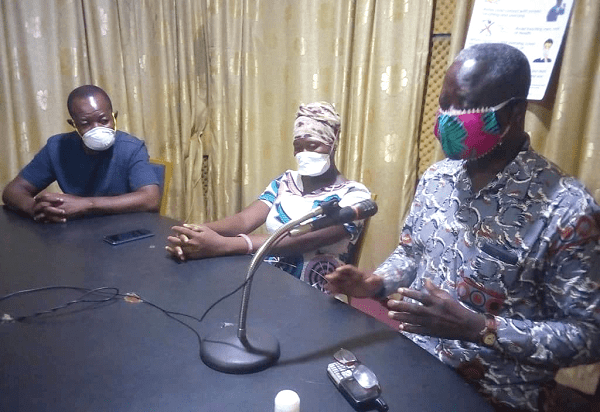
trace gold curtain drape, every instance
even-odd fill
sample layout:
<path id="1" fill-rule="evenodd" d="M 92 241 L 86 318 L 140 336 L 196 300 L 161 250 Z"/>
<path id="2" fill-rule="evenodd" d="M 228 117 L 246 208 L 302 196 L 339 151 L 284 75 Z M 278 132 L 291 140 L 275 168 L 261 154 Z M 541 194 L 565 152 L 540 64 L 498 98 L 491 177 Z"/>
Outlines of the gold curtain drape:
<path id="1" fill-rule="evenodd" d="M 118 127 L 145 140 L 151 156 L 166 159 L 174 164 L 167 214 L 178 219 L 199 222 L 224 217 L 251 203 L 271 180 L 285 170 L 295 167 L 291 142 L 293 120 L 299 103 L 321 100 L 332 101 L 342 116 L 342 140 L 336 157 L 339 168 L 349 178 L 362 181 L 379 196 L 380 212 L 371 222 L 371 233 L 363 250 L 363 264 L 373 267 L 396 246 L 400 224 L 412 197 L 416 179 L 416 131 L 418 127 L 429 45 L 429 31 L 423 23 L 431 20 L 432 2 L 417 0 L 356 1 L 308 0 L 287 1 L 101 0 L 62 1 L 54 0 L 3 1 L 0 29 L 6 44 L 2 50 L 0 120 L 6 129 L 0 138 L 6 148 L 0 171 L 0 186 L 7 184 L 53 134 L 68 131 L 65 102 L 68 92 L 80 84 L 93 83 L 106 89 L 119 113 Z"/>
<path id="2" fill-rule="evenodd" d="M 217 2 L 210 5 L 207 27 L 211 76 L 209 90 L 213 139 L 209 159 L 212 218 L 231 214 L 252 202 L 271 180 L 287 169 L 295 167 L 292 144 L 293 121 L 299 104 L 322 100 L 333 102 L 342 116 L 342 136 L 337 155 L 338 168 L 349 178 L 361 181 L 375 193 L 387 194 L 379 197 L 380 213 L 372 219 L 370 231 L 378 235 L 367 238 L 363 261 L 372 267 L 383 259 L 397 244 L 399 224 L 409 205 L 416 179 L 416 143 L 414 137 L 418 127 L 429 44 L 429 32 L 422 29 L 422 22 L 431 20 L 432 1 L 325 1 L 301 0 L 293 1 L 230 2 L 227 8 Z"/>
<path id="3" fill-rule="evenodd" d="M 57 0 L 1 1 L 0 31 L 5 42 L 1 50 L 0 116 L 4 159 L 0 166 L 0 184 L 2 188 L 28 162 L 51 134 L 67 131 L 65 97 L 77 85 L 94 82 L 108 91 L 119 114 L 119 127 L 146 140 L 151 156 L 169 160 L 175 164 L 167 214 L 178 219 L 200 222 L 232 214 L 253 201 L 273 177 L 294 166 L 291 144 L 292 123 L 298 103 L 319 100 L 333 101 L 343 118 L 342 139 L 337 155 L 338 166 L 350 178 L 364 182 L 378 197 L 380 212 L 373 218 L 360 266 L 374 267 L 394 248 L 416 182 L 417 136 L 429 47 L 429 32 L 433 2 L 416 0 L 356 1 L 306 0 L 289 1 L 101 0 L 61 1 Z M 600 84 L 599 59 L 600 4 L 592 0 L 576 1 L 562 56 L 562 67 L 557 64 L 549 92 L 543 102 L 531 102 L 526 124 L 535 148 L 584 181 L 598 198 L 600 178 L 593 168 L 599 159 Z M 472 0 L 458 0 L 452 43 L 453 52 L 462 46 Z"/>

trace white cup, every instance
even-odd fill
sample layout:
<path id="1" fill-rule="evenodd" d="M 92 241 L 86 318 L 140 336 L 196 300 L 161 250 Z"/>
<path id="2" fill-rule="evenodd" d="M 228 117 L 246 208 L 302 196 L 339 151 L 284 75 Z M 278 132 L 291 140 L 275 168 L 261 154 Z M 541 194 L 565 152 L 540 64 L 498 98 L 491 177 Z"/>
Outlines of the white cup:
<path id="1" fill-rule="evenodd" d="M 276 396 L 274 402 L 274 412 L 300 412 L 300 399 L 297 393 L 291 390 L 281 390 Z"/>

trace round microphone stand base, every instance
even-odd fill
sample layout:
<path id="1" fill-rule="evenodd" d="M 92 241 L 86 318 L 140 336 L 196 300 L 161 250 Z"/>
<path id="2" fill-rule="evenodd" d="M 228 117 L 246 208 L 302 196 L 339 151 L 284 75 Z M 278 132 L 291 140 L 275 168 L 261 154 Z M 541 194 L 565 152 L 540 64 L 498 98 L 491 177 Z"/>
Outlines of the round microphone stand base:
<path id="1" fill-rule="evenodd" d="M 243 374 L 257 372 L 265 369 L 276 363 L 280 355 L 279 341 L 270 334 L 260 330 L 250 329 L 247 334 L 247 342 L 243 343 L 238 336 L 238 328 L 232 325 L 223 327 L 213 334 L 202 340 L 201 347 L 201 359 L 208 367 L 221 372 L 236 374 Z"/>

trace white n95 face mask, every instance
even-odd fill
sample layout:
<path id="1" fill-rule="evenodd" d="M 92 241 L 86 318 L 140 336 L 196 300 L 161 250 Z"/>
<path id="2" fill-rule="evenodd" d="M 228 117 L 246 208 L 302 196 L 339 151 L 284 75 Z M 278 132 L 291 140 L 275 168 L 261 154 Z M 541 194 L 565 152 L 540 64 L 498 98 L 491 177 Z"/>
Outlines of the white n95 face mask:
<path id="1" fill-rule="evenodd" d="M 85 146 L 92 150 L 98 151 L 102 151 L 106 150 L 112 146 L 115 142 L 116 130 L 114 129 L 99 126 L 92 129 L 87 132 L 82 136 L 83 142 Z"/>
<path id="2" fill-rule="evenodd" d="M 330 167 L 330 155 L 326 153 L 320 153 L 308 151 L 304 151 L 296 154 L 295 156 L 298 166 L 298 174 L 305 176 L 319 176 L 326 172 Z"/>

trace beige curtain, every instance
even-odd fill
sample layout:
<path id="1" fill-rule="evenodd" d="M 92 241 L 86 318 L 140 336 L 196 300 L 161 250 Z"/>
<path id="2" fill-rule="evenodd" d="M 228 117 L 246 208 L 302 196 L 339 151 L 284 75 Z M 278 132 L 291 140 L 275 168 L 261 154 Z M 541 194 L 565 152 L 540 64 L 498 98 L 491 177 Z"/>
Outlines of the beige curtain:
<path id="1" fill-rule="evenodd" d="M 396 246 L 401 222 L 411 201 L 416 179 L 416 132 L 418 127 L 429 45 L 428 23 L 432 13 L 432 2 L 419 0 L 288 0 L 230 0 L 226 1 L 164 0 L 26 0 L 2 0 L 0 30 L 6 47 L 0 48 L 2 142 L 6 148 L 0 170 L 0 186 L 4 186 L 33 157 L 50 135 L 69 130 L 65 100 L 69 91 L 80 84 L 95 83 L 107 90 L 118 113 L 118 127 L 146 140 L 151 156 L 173 161 L 174 174 L 169 195 L 168 215 L 177 219 L 199 222 L 227 216 L 252 202 L 275 176 L 295 166 L 291 141 L 294 116 L 299 103 L 321 100 L 333 101 L 343 118 L 342 141 L 337 154 L 338 168 L 350 178 L 360 180 L 379 196 L 380 213 L 373 219 L 362 263 L 373 268 Z"/>
<path id="2" fill-rule="evenodd" d="M 174 162 L 174 174 L 169 195 L 168 215 L 177 219 L 200 222 L 226 216 L 251 203 L 273 178 L 294 165 L 291 144 L 293 118 L 299 103 L 320 100 L 333 101 L 343 117 L 342 139 L 337 156 L 338 167 L 350 178 L 364 182 L 378 197 L 380 212 L 373 218 L 360 266 L 372 268 L 384 259 L 397 243 L 400 226 L 409 206 L 416 181 L 416 143 L 429 46 L 429 30 L 433 5 L 431 1 L 411 0 L 288 0 L 230 0 L 226 1 L 166 0 L 5 0 L 0 3 L 0 31 L 5 45 L 0 50 L 0 120 L 4 153 L 0 169 L 0 186 L 4 186 L 34 155 L 50 135 L 68 130 L 65 100 L 69 91 L 82 83 L 96 83 L 108 91 L 118 112 L 118 127 L 146 140 L 151 155 Z M 550 91 L 544 101 L 531 103 L 527 123 L 535 147 L 566 170 L 582 179 L 598 197 L 600 178 L 593 168 L 599 159 L 600 78 L 598 58 L 600 4 L 592 0 L 576 1 L 563 53 L 562 67 L 557 65 Z M 462 47 L 472 0 L 458 0 L 452 50 Z"/>
<path id="3" fill-rule="evenodd" d="M 423 29 L 422 22 L 431 20 L 432 2 L 419 0 L 385 1 L 330 1 L 297 0 L 293 1 L 231 1 L 226 8 L 220 2 L 210 3 L 207 30 L 209 40 L 211 129 L 213 136 L 210 154 L 211 219 L 235 212 L 252 202 L 271 180 L 287 169 L 294 168 L 292 141 L 293 120 L 299 104 L 323 99 L 334 103 L 342 117 L 342 135 L 337 157 L 338 168 L 349 178 L 361 181 L 379 196 L 380 213 L 373 218 L 363 258 L 366 265 L 373 266 L 382 261 L 397 244 L 400 223 L 410 203 L 416 180 L 416 130 L 418 126 L 429 43 L 429 32 Z"/>

